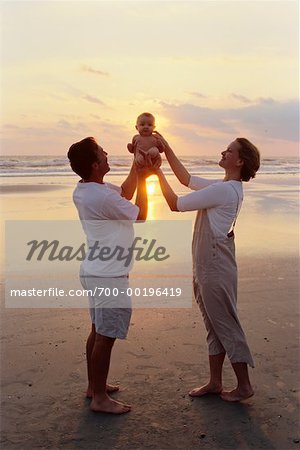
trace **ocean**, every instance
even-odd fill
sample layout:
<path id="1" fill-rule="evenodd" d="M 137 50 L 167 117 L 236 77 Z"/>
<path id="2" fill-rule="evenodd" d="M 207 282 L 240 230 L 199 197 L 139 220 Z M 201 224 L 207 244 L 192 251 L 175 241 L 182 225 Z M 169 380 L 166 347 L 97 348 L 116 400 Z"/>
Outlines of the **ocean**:
<path id="1" fill-rule="evenodd" d="M 0 178 L 12 177 L 67 176 L 73 176 L 74 174 L 71 169 L 68 161 L 66 157 L 54 156 L 45 156 L 36 155 L 32 156 L 18 156 L 0 157 Z M 180 159 L 190 173 L 197 175 L 203 174 L 216 175 L 224 172 L 218 165 L 218 161 L 208 157 L 200 157 L 196 155 L 190 156 L 180 156 Z M 264 158 L 261 163 L 260 174 L 299 174 L 299 158 L 288 158 Z M 110 171 L 110 175 L 127 175 L 132 162 L 132 155 L 109 155 Z M 166 174 L 172 173 L 167 161 L 163 161 L 163 168 Z"/>

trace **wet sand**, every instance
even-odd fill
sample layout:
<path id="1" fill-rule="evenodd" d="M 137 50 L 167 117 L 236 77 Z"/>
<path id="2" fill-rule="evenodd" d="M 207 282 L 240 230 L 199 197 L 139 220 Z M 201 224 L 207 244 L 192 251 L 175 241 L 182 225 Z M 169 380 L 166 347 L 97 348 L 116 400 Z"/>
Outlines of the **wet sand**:
<path id="1" fill-rule="evenodd" d="M 119 382 L 122 388 L 114 397 L 133 404 L 132 412 L 122 417 L 91 413 L 88 402 L 84 395 L 86 384 L 85 342 L 90 326 L 88 312 L 84 309 L 5 309 L 3 290 L 1 312 L 1 448 L 9 450 L 22 449 L 201 449 L 299 449 L 299 376 L 299 355 L 298 338 L 299 326 L 297 241 L 294 240 L 296 220 L 290 209 L 295 199 L 286 187 L 286 195 L 289 200 L 285 206 L 278 200 L 283 191 L 273 186 L 271 192 L 278 192 L 276 207 L 267 211 L 268 222 L 260 212 L 260 198 L 266 200 L 267 194 L 262 191 L 249 192 L 248 205 L 248 222 L 251 214 L 251 236 L 247 235 L 243 225 L 246 221 L 245 207 L 237 225 L 239 278 L 239 315 L 257 366 L 250 373 L 256 396 L 241 404 L 228 404 L 215 395 L 192 400 L 187 393 L 191 388 L 206 382 L 208 371 L 205 331 L 197 306 L 181 309 L 138 309 L 134 311 L 128 339 L 116 342 L 111 363 L 110 381 Z M 30 200 L 29 193 L 17 196 L 12 200 L 13 192 L 5 197 L 5 217 L 10 219 L 39 218 L 48 210 L 48 218 L 76 218 L 67 190 L 58 191 L 55 204 L 48 191 Z M 234 377 L 228 360 L 225 361 L 224 388 L 234 387 Z M 281 223 L 273 219 L 287 212 L 280 209 L 285 207 L 291 213 L 279 240 L 276 244 Z M 157 198 L 154 211 L 158 214 L 163 204 Z M 264 247 L 257 249 L 257 241 Z"/>

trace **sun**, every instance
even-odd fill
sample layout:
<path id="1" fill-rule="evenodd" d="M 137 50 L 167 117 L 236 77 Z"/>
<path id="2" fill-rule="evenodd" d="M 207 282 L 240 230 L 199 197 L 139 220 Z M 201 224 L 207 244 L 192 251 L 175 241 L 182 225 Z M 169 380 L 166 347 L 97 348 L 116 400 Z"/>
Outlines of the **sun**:
<path id="1" fill-rule="evenodd" d="M 147 182 L 147 191 L 148 195 L 154 195 L 155 191 L 155 183 L 153 182 Z"/>
<path id="2" fill-rule="evenodd" d="M 156 188 L 156 184 L 154 177 L 150 176 L 147 180 L 147 191 L 148 195 L 154 195 L 155 193 Z"/>

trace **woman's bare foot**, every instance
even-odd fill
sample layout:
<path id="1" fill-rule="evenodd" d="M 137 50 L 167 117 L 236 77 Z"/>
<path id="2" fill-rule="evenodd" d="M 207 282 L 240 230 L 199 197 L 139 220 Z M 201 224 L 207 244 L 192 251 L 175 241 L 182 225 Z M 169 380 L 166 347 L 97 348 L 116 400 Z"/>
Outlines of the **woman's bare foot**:
<path id="1" fill-rule="evenodd" d="M 114 414 L 123 414 L 128 412 L 131 410 L 131 406 L 114 400 L 112 399 L 108 396 L 107 396 L 100 400 L 93 399 L 90 405 L 90 409 L 95 412 L 100 412 Z"/>
<path id="2" fill-rule="evenodd" d="M 237 388 L 231 391 L 222 391 L 221 396 L 222 399 L 226 401 L 233 402 L 237 402 L 248 399 L 254 395 L 254 392 L 250 385 L 250 387 L 246 389 Z"/>
<path id="3" fill-rule="evenodd" d="M 216 385 L 211 383 L 207 383 L 207 384 L 200 387 L 196 388 L 189 392 L 189 395 L 192 397 L 200 397 L 207 394 L 220 394 L 222 391 L 222 386 L 220 385 Z"/>
<path id="4" fill-rule="evenodd" d="M 106 391 L 107 393 L 111 393 L 119 391 L 119 389 L 120 389 L 118 385 L 114 385 L 108 384 L 106 386 Z M 88 388 L 86 393 L 86 397 L 88 398 L 92 398 L 92 389 L 90 388 Z"/>
<path id="5" fill-rule="evenodd" d="M 107 393 L 111 393 L 119 391 L 120 387 L 119 389 L 119 385 L 115 385 L 107 384 L 106 387 L 106 391 Z"/>

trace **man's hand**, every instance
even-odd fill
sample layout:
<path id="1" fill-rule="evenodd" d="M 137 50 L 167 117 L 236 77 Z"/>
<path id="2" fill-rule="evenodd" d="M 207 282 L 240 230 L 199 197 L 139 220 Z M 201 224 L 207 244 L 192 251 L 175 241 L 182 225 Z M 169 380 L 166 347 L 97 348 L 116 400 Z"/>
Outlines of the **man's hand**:
<path id="1" fill-rule="evenodd" d="M 152 167 L 141 167 L 136 165 L 136 172 L 138 177 L 141 178 L 146 178 L 156 173 L 156 168 L 154 171 Z"/>

